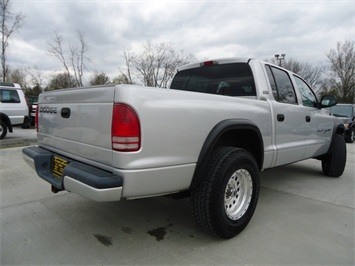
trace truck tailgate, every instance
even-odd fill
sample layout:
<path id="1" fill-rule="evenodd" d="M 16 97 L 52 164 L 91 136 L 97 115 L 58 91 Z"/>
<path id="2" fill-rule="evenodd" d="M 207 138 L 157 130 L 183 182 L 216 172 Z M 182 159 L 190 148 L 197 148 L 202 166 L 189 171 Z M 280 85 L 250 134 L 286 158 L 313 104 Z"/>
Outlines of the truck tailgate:
<path id="1" fill-rule="evenodd" d="M 101 86 L 99 87 L 92 87 L 63 90 L 41 94 L 39 98 L 38 122 L 38 139 L 39 145 L 60 152 L 62 150 L 69 154 L 109 165 L 111 165 L 112 160 L 111 137 L 111 127 L 113 102 L 115 91 L 115 86 Z"/>

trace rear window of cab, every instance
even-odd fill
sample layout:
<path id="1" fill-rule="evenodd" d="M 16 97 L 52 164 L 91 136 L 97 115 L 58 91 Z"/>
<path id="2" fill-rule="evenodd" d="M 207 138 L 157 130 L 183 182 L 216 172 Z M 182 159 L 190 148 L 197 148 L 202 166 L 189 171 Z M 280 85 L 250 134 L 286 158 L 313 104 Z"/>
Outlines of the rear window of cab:
<path id="1" fill-rule="evenodd" d="M 199 68 L 193 68 L 180 71 L 176 74 L 171 84 L 170 89 L 189 91 L 212 94 L 215 94 L 231 96 L 256 96 L 255 82 L 250 67 L 247 63 L 232 63 L 228 64 L 214 64 L 206 66 L 202 66 Z"/>

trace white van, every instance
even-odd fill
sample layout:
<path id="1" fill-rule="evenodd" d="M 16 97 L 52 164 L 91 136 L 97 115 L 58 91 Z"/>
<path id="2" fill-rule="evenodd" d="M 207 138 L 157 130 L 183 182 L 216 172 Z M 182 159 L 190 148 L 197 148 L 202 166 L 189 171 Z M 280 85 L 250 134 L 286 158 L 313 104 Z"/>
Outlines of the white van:
<path id="1" fill-rule="evenodd" d="M 13 126 L 19 126 L 28 127 L 30 124 L 29 110 L 25 96 L 19 84 L 13 83 L 8 83 L 0 82 L 0 139 L 3 139 L 7 134 L 7 132 L 13 132 Z"/>

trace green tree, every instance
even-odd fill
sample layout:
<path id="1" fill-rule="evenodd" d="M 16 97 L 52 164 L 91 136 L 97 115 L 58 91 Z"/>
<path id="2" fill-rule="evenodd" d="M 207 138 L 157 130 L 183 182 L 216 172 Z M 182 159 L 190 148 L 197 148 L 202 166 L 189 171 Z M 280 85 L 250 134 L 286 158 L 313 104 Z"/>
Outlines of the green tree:
<path id="1" fill-rule="evenodd" d="M 90 80 L 90 84 L 93 85 L 101 85 L 110 84 L 110 78 L 105 74 L 107 73 L 100 72 L 102 73 L 98 73 L 94 74 L 93 78 Z"/>
<path id="2" fill-rule="evenodd" d="M 119 75 L 113 79 L 112 83 L 117 84 L 134 84 L 130 78 L 125 74 L 121 74 Z"/>
<path id="3" fill-rule="evenodd" d="M 77 84 L 75 79 L 73 76 L 66 74 L 68 73 L 63 72 L 63 73 L 54 74 L 50 80 L 49 81 L 47 88 L 47 90 L 55 90 L 67 88 L 76 87 Z"/>
<path id="4" fill-rule="evenodd" d="M 42 89 L 39 85 L 38 85 L 34 86 L 34 87 L 30 89 L 31 88 L 27 88 L 26 93 L 26 97 L 27 95 L 30 96 L 37 96 L 43 91 L 43 87 Z"/>

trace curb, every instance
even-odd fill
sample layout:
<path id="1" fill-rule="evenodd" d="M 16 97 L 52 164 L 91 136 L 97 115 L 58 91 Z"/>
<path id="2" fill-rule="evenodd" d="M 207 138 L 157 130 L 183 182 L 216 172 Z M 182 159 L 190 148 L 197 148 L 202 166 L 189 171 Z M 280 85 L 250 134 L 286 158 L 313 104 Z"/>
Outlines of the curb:
<path id="1" fill-rule="evenodd" d="M 0 141 L 0 149 L 1 149 L 26 146 L 35 145 L 37 144 L 37 139 L 35 138 L 24 138 L 22 139 L 4 139 Z"/>

